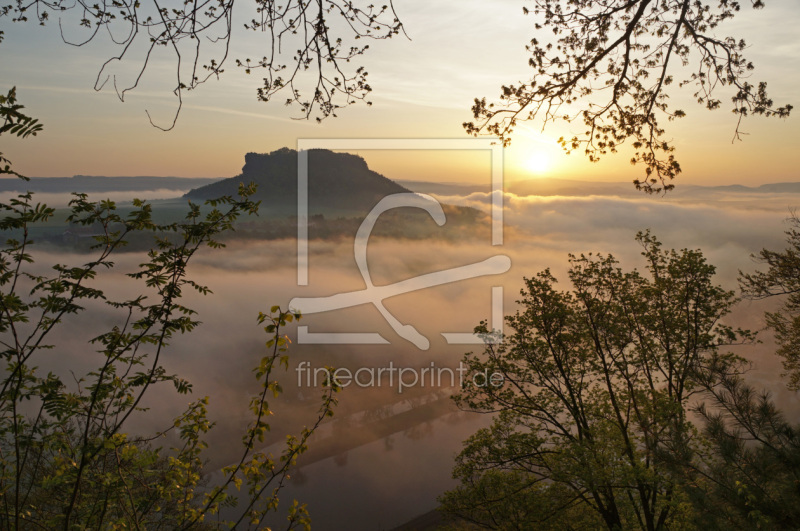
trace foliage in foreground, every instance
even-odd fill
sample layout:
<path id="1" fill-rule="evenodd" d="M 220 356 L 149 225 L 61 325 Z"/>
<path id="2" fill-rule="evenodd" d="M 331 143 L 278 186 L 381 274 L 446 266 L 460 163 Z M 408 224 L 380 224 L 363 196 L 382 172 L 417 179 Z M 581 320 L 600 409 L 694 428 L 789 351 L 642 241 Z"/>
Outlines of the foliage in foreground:
<path id="1" fill-rule="evenodd" d="M 189 394 L 192 384 L 162 367 L 163 352 L 174 335 L 190 332 L 199 324 L 194 311 L 179 302 L 186 288 L 207 294 L 210 290 L 187 277 L 187 266 L 201 246 L 222 247 L 214 238 L 231 228 L 240 213 L 255 213 L 259 205 L 249 200 L 253 188 L 241 187 L 239 200 L 227 197 L 207 202 L 211 210 L 203 216 L 198 205 L 191 205 L 185 222 L 159 226 L 152 221 L 150 205 L 137 200 L 127 217 L 120 216 L 113 201 L 89 202 L 85 194 L 76 194 L 71 205 L 71 223 L 97 228 L 94 258 L 82 265 L 54 264 L 48 272 L 34 266 L 29 229 L 53 216 L 53 209 L 33 202 L 32 194 L 23 194 L 0 207 L 6 214 L 0 222 L 0 231 L 10 236 L 0 254 L 0 340 L 4 376 L 0 382 L 0 529 L 113 528 L 174 529 L 258 526 L 266 514 L 277 509 L 279 492 L 298 455 L 305 451 L 307 439 L 325 417 L 332 414 L 336 384 L 327 384 L 316 420 L 297 437 L 289 437 L 283 454 L 277 459 L 256 450 L 268 429 L 269 399 L 282 391 L 272 375 L 279 365 L 287 365 L 285 325 L 299 316 L 276 307 L 258 319 L 269 336 L 266 354 L 254 370 L 261 390 L 250 401 L 252 417 L 242 439 L 241 459 L 224 469 L 220 484 L 204 484 L 204 438 L 213 425 L 206 416 L 207 396 L 194 401 L 168 427 L 150 434 L 126 433 L 126 423 L 144 412 L 142 400 L 155 385 L 172 384 L 178 393 Z M 60 328 L 68 327 L 88 306 L 102 304 L 118 321 L 112 328 L 87 338 L 94 347 L 95 368 L 78 375 L 47 369 L 64 364 L 70 354 L 47 340 Z M 140 294 L 129 300 L 114 300 L 97 287 L 102 271 L 114 269 L 113 254 L 124 246 L 129 235 L 151 231 L 158 242 L 138 269 L 126 276 L 140 282 Z M 287 528 L 310 526 L 305 507 L 294 503 L 289 509 Z M 170 448 L 157 447 L 158 439 L 172 430 L 178 443 Z M 221 520 L 220 509 L 238 506 L 225 512 L 237 515 L 231 522 Z"/>
<path id="2" fill-rule="evenodd" d="M 23 112 L 24 106 L 17 101 L 16 87 L 12 87 L 5 95 L 0 94 L 0 118 L 2 121 L 0 124 L 0 135 L 8 134 L 23 138 L 34 136 L 44 128 L 38 120 L 27 115 Z M 11 161 L 0 151 L 0 176 L 7 175 L 15 176 L 27 180 L 26 177 L 13 170 Z M 0 43 L 4 32 L 0 31 Z"/>
<path id="3" fill-rule="evenodd" d="M 720 322 L 735 302 L 734 294 L 712 284 L 713 269 L 699 251 L 664 251 L 652 236 L 640 233 L 636 238 L 643 245 L 648 275 L 620 269 L 612 256 L 572 256 L 569 274 L 572 290 L 559 291 L 549 270 L 527 280 L 519 312 L 506 320 L 513 331 L 500 345 L 487 344 L 484 354 L 464 357 L 473 373 L 502 373 L 503 385 L 475 386 L 470 378 L 456 399 L 462 408 L 498 413 L 492 426 L 468 438 L 453 473 L 462 485 L 441 497 L 442 509 L 484 529 L 606 529 L 795 528 L 800 514 L 800 429 L 787 421 L 766 393 L 759 393 L 743 380 L 744 362 L 736 356 L 719 352 L 722 346 L 753 340 L 751 332 L 731 329 Z M 773 280 L 782 273 L 774 265 L 766 275 Z M 489 335 L 484 323 L 475 330 Z"/>
<path id="4" fill-rule="evenodd" d="M 783 251 L 775 251 L 764 249 L 755 257 L 758 261 L 768 266 L 767 271 L 748 274 L 740 273 L 740 281 L 744 295 L 755 300 L 778 296 L 784 297 L 780 311 L 766 313 L 767 324 L 775 332 L 779 347 L 777 353 L 783 360 L 784 374 L 789 380 L 789 387 L 794 390 L 800 390 L 800 220 L 795 213 L 789 220 L 790 228 L 785 232 L 789 246 Z"/>

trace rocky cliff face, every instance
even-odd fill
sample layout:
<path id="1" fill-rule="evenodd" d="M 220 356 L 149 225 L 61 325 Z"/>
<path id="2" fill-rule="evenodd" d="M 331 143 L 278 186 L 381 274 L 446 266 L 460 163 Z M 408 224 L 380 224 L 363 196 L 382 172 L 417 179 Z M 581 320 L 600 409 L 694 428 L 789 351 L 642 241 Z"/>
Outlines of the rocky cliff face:
<path id="1" fill-rule="evenodd" d="M 332 209 L 368 212 L 382 198 L 393 193 L 408 192 L 409 190 L 389 179 L 369 169 L 364 158 L 346 153 L 338 153 L 327 150 L 310 150 L 309 155 L 308 187 L 309 207 L 311 213 Z M 259 188 L 255 198 L 262 201 L 262 208 L 285 211 L 290 208 L 296 210 L 297 196 L 297 152 L 286 147 L 268 154 L 249 153 L 245 155 L 245 164 L 240 175 L 190 191 L 184 197 L 195 200 L 203 200 L 226 195 L 235 195 L 240 183 L 255 182 Z"/>

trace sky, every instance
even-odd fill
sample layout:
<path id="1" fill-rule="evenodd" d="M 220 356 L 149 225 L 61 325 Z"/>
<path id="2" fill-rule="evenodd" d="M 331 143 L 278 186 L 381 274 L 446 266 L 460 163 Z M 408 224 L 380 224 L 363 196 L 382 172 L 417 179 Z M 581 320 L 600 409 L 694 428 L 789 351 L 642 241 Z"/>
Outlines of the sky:
<path id="1" fill-rule="evenodd" d="M 92 89 L 100 66 L 115 49 L 104 34 L 85 47 L 72 47 L 62 43 L 56 19 L 44 27 L 0 19 L 5 38 L 0 47 L 0 90 L 16 84 L 20 100 L 46 127 L 36 139 L 3 139 L 3 149 L 20 172 L 32 176 L 109 175 L 152 175 L 230 177 L 239 173 L 246 152 L 269 152 L 285 146 L 294 147 L 304 138 L 467 138 L 460 124 L 471 119 L 470 106 L 475 97 L 495 98 L 502 84 L 529 79 L 525 44 L 536 35 L 531 17 L 522 16 L 523 0 L 500 0 L 489 3 L 476 0 L 402 0 L 394 3 L 410 37 L 372 43 L 364 62 L 370 74 L 373 106 L 353 105 L 319 124 L 294 120 L 298 109 L 283 107 L 281 97 L 269 104 L 256 101 L 255 92 L 261 77 L 245 74 L 230 66 L 223 76 L 184 96 L 184 106 L 175 129 L 166 133 L 150 126 L 145 110 L 160 124 L 170 123 L 177 104 L 170 91 L 171 62 L 156 57 L 139 88 L 120 102 L 109 83 L 99 93 Z M 751 118 L 744 121 L 745 141 L 731 143 L 737 119 L 726 109 L 710 112 L 693 102 L 689 92 L 672 94 L 673 103 L 687 111 L 688 117 L 668 125 L 683 169 L 677 184 L 756 184 L 798 180 L 800 123 L 795 116 L 786 120 Z M 771 0 L 762 11 L 745 6 L 736 19 L 724 25 L 719 32 L 745 38 L 750 46 L 746 55 L 757 66 L 752 80 L 766 80 L 775 103 L 797 103 L 800 98 L 800 42 L 794 30 L 800 22 L 800 9 L 795 0 Z M 556 142 L 557 137 L 584 130 L 582 124 L 549 125 L 543 132 L 540 123 L 523 124 L 504 156 L 506 180 L 520 180 L 541 177 L 625 182 L 642 176 L 642 168 L 629 165 L 630 152 L 624 151 L 593 165 L 580 154 L 564 155 Z M 378 152 L 364 155 L 374 169 L 393 179 L 474 182 L 486 178 L 477 154 Z M 261 57 L 259 35 L 234 30 L 232 52 L 233 57 Z M 135 61 L 114 69 L 121 84 L 134 73 Z"/>
<path id="2" fill-rule="evenodd" d="M 78 49 L 62 44 L 55 19 L 46 27 L 0 20 L 0 91 L 15 85 L 26 109 L 46 125 L 35 139 L 3 139 L 2 150 L 21 172 L 32 176 L 141 175 L 228 177 L 239 174 L 246 152 L 269 152 L 307 138 L 402 138 L 467 139 L 461 124 L 469 119 L 473 97 L 495 98 L 501 85 L 529 77 L 525 44 L 535 35 L 532 18 L 521 15 L 524 0 L 398 0 L 394 3 L 410 37 L 372 43 L 365 61 L 374 90 L 371 107 L 356 105 L 319 124 L 293 120 L 297 110 L 255 100 L 259 78 L 231 69 L 185 97 L 183 110 L 174 130 L 165 133 L 150 125 L 145 110 L 160 124 L 170 123 L 176 104 L 169 87 L 170 64 L 156 59 L 141 86 L 121 103 L 109 86 L 97 93 L 92 88 L 100 65 L 113 53 L 107 38 Z M 370 243 L 370 269 L 378 285 L 475 262 L 500 253 L 510 256 L 512 268 L 506 275 L 432 288 L 387 300 L 385 305 L 403 323 L 413 324 L 432 341 L 430 352 L 421 352 L 400 338 L 374 308 L 367 306 L 303 317 L 312 331 L 379 332 L 392 344 L 349 348 L 294 344 L 291 359 L 338 366 L 455 364 L 470 347 L 445 345 L 440 332 L 468 331 L 489 312 L 490 288 L 502 284 L 505 313 L 512 313 L 524 277 L 550 266 L 558 279 L 566 278 L 567 253 L 612 252 L 626 269 L 642 266 L 640 246 L 632 239 L 638 230 L 652 229 L 667 248 L 700 247 L 719 269 L 719 283 L 735 290 L 738 271 L 756 268 L 750 256 L 762 247 L 781 249 L 788 204 L 798 204 L 800 195 L 715 193 L 697 198 L 677 193 L 664 201 L 644 201 L 638 197 L 505 196 L 505 244 L 499 248 L 482 241 L 448 242 L 377 240 Z M 295 241 L 235 241 L 224 251 L 199 253 L 192 276 L 213 290 L 214 296 L 187 295 L 187 306 L 198 308 L 203 325 L 194 333 L 175 340 L 165 365 L 195 384 L 194 397 L 213 395 L 210 413 L 221 429 L 212 448 L 226 448 L 237 439 L 253 381 L 250 368 L 263 354 L 263 330 L 254 323 L 258 312 L 300 296 L 316 297 L 363 287 L 348 241 L 312 241 L 309 286 L 298 288 Z M 708 112 L 685 95 L 672 97 L 689 115 L 668 127 L 684 170 L 676 184 L 747 184 L 798 181 L 800 121 L 753 118 L 744 122 L 744 142 L 730 143 L 737 120 L 728 110 Z M 348 464 L 321 462 L 307 475 L 342 485 L 358 483 L 359 495 L 344 486 L 314 501 L 330 505 L 369 499 L 372 508 L 401 507 L 401 489 L 413 489 L 425 503 L 411 500 L 395 524 L 431 507 L 448 477 L 459 441 L 475 428 L 439 427 L 414 448 L 411 435 L 397 434 L 395 454 L 387 454 L 383 440 L 350 455 Z M 767 80 L 775 102 L 800 104 L 800 40 L 796 35 L 800 14 L 797 0 L 769 0 L 765 9 L 753 12 L 746 1 L 741 15 L 722 29 L 749 41 L 748 57 L 756 64 L 754 80 Z M 524 124 L 505 155 L 506 180 L 560 178 L 587 181 L 630 181 L 643 173 L 628 163 L 631 154 L 625 151 L 592 165 L 581 154 L 563 155 L 555 139 L 583 129 L 581 124 L 550 126 Z M 485 151 L 431 151 L 360 151 L 374 170 L 394 179 L 486 183 L 491 163 Z M 71 321 L 53 341 L 75 356 L 59 357 L 63 372 L 88 370 L 96 360 L 85 342 L 99 325 L 115 325 L 119 318 L 99 303 Z M 781 404 L 800 405 L 777 381 L 779 366 L 767 343 L 747 356 L 755 362 L 753 377 L 777 391 Z M 140 291 L 120 274 L 133 270 L 142 258 L 134 253 L 119 257 L 118 268 L 101 276 L 100 285 L 121 299 Z M 153 415 L 167 423 L 186 401 L 166 387 L 151 394 L 153 410 L 136 421 L 149 428 Z M 761 329 L 764 304 L 747 302 L 738 307 L 732 324 Z M 236 32 L 233 56 L 260 57 L 254 35 Z M 492 197 L 485 191 L 439 199 L 487 210 Z M 299 386 L 287 379 L 287 402 L 278 404 L 285 418 L 298 418 Z M 350 388 L 342 397 L 338 419 L 371 402 Z M 37 255 L 37 268 L 53 263 L 83 263 L 85 255 L 46 254 Z M 130 78 L 134 63 L 115 70 L 121 82 Z M 347 516 L 350 505 L 330 509 L 329 518 Z M 377 404 L 398 398 L 394 391 L 383 389 Z M 381 462 L 385 474 L 374 474 L 375 462 Z"/>

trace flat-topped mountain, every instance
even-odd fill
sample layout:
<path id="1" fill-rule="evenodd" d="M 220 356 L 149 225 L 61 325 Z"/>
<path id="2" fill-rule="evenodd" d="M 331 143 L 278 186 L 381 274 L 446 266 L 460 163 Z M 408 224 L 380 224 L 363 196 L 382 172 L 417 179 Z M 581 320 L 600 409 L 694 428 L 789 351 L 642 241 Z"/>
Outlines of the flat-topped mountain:
<path id="1" fill-rule="evenodd" d="M 367 212 L 385 196 L 410 190 L 369 169 L 365 160 L 357 155 L 315 149 L 308 152 L 308 196 L 310 213 L 329 213 L 333 210 Z M 240 175 L 192 190 L 183 197 L 194 200 L 201 200 L 236 194 L 240 183 L 256 182 L 258 189 L 255 199 L 262 201 L 262 212 L 284 215 L 296 211 L 297 198 L 298 152 L 286 147 L 268 154 L 249 153 L 245 155 L 245 164 Z"/>

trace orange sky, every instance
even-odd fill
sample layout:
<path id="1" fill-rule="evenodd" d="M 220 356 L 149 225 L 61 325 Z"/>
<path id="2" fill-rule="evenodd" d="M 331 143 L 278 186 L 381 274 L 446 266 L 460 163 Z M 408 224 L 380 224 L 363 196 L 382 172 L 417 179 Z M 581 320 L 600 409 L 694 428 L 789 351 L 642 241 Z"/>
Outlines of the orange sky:
<path id="1" fill-rule="evenodd" d="M 21 172 L 34 176 L 97 175 L 162 175 L 227 177 L 239 173 L 246 152 L 268 152 L 284 146 L 295 147 L 299 138 L 466 138 L 460 123 L 470 119 L 471 100 L 477 96 L 495 97 L 501 84 L 528 78 L 524 45 L 532 36 L 531 19 L 520 14 L 521 2 L 506 0 L 493 2 L 490 17 L 484 1 L 452 0 L 431 3 L 415 0 L 397 5 L 411 38 L 373 43 L 367 60 L 374 106 L 355 105 L 319 125 L 290 119 L 296 115 L 278 102 L 259 103 L 254 96 L 260 77 L 249 77 L 232 69 L 187 96 L 176 130 L 166 133 L 149 126 L 145 108 L 161 123 L 169 122 L 176 105 L 167 85 L 169 66 L 156 61 L 142 86 L 121 104 L 112 91 L 93 92 L 92 85 L 98 68 L 109 51 L 100 44 L 84 48 L 68 47 L 60 42 L 56 23 L 43 28 L 0 21 L 0 27 L 6 34 L 0 58 L 1 90 L 15 83 L 22 103 L 46 125 L 40 137 L 23 141 L 3 138 L 3 150 Z M 707 184 L 799 181 L 800 152 L 795 145 L 800 136 L 800 121 L 795 117 L 785 120 L 750 118 L 744 122 L 745 141 L 731 144 L 736 118 L 725 109 L 710 113 L 677 92 L 672 103 L 685 109 L 689 116 L 668 126 L 684 171 L 679 182 Z M 800 92 L 800 42 L 793 29 L 800 24 L 800 9 L 792 2 L 771 2 L 760 12 L 745 8 L 727 30 L 749 40 L 748 56 L 757 66 L 753 80 L 767 80 L 775 103 L 798 103 Z M 505 155 L 507 179 L 547 177 L 626 181 L 642 176 L 642 169 L 629 165 L 630 152 L 625 151 L 592 165 L 580 154 L 564 156 L 554 139 L 583 130 L 582 124 L 550 126 L 542 133 L 540 123 L 523 126 Z M 374 168 L 390 178 L 468 182 L 485 180 L 485 175 L 468 156 L 448 154 L 414 154 L 362 153 Z M 246 51 L 255 46 L 245 34 L 235 45 Z"/>

